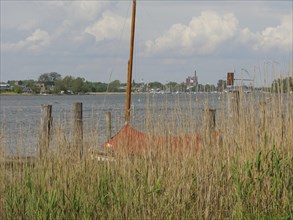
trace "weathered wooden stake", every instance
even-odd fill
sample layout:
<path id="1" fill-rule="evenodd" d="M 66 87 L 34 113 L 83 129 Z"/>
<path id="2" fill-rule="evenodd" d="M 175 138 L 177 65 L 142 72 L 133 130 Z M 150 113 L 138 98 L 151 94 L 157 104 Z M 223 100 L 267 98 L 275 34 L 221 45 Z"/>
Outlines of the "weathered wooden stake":
<path id="1" fill-rule="evenodd" d="M 81 159 L 83 155 L 83 130 L 82 107 L 82 103 L 75 103 L 74 106 L 74 150 L 79 157 Z"/>
<path id="2" fill-rule="evenodd" d="M 235 91 L 233 91 L 234 106 L 234 110 L 236 115 L 236 119 L 238 120 L 239 123 L 239 110 L 240 98 L 239 91 L 237 90 Z"/>
<path id="3" fill-rule="evenodd" d="M 111 139 L 111 112 L 106 112 L 106 133 L 107 141 Z"/>
<path id="4" fill-rule="evenodd" d="M 49 149 L 50 138 L 52 123 L 53 118 L 52 117 L 52 105 L 42 105 L 41 108 L 41 126 L 39 144 L 40 157 L 42 158 L 46 157 Z"/>
<path id="5" fill-rule="evenodd" d="M 207 109 L 209 110 L 208 114 L 209 122 L 209 128 L 210 130 L 214 130 L 215 128 L 216 122 L 215 118 L 216 110 L 214 109 Z"/>
<path id="6" fill-rule="evenodd" d="M 232 123 L 236 121 L 234 120 L 239 120 L 239 112 L 240 98 L 239 91 L 237 90 L 230 92 L 227 95 L 227 103 L 228 115 L 232 121 Z"/>

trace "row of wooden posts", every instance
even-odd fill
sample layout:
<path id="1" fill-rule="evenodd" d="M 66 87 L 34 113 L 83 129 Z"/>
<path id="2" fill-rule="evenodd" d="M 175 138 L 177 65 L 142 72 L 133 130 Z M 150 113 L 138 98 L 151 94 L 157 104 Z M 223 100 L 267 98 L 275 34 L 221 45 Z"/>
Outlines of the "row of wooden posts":
<path id="1" fill-rule="evenodd" d="M 41 124 L 40 128 L 41 128 L 39 140 L 39 149 L 40 157 L 45 157 L 47 154 L 49 150 L 52 128 L 53 119 L 52 114 L 52 105 L 42 105 L 41 108 Z M 83 154 L 83 114 L 82 103 L 77 102 L 79 103 L 74 103 L 74 140 L 73 144 L 75 153 L 81 158 L 82 158 Z M 111 137 L 111 112 L 106 112 L 106 135 L 108 141 Z"/>
<path id="2" fill-rule="evenodd" d="M 40 157 L 45 157 L 49 150 L 52 128 L 53 119 L 52 114 L 52 105 L 41 105 L 41 128 L 39 140 L 39 147 Z M 83 153 L 83 118 L 82 103 L 74 103 L 74 140 L 73 145 L 75 153 L 82 159 Z M 209 129 L 215 129 L 215 119 L 216 109 L 208 109 Z M 111 137 L 111 112 L 106 112 L 106 137 L 108 141 Z"/>
<path id="3" fill-rule="evenodd" d="M 49 150 L 52 128 L 53 119 L 52 116 L 52 105 L 41 105 L 41 128 L 39 142 L 39 147 L 40 157 L 46 156 Z M 74 140 L 73 144 L 75 152 L 81 159 L 84 153 L 83 146 L 83 118 L 82 103 L 78 102 L 79 103 L 74 103 Z M 215 129 L 216 121 L 215 114 L 216 116 L 216 109 L 207 109 L 207 127 L 210 131 Z M 111 112 L 106 112 L 106 137 L 108 141 L 111 137 Z M 235 92 L 234 94 L 236 106 L 236 113 L 239 117 L 239 92 Z"/>

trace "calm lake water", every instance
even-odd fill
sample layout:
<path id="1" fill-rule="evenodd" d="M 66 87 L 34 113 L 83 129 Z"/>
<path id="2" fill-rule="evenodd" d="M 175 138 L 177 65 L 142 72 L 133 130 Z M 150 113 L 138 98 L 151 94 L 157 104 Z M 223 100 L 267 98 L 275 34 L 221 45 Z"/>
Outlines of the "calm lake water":
<path id="1" fill-rule="evenodd" d="M 112 116 L 112 134 L 116 133 L 123 127 L 125 111 L 125 94 L 101 94 L 99 95 L 80 95 L 32 96 L 0 96 L 0 117 L 1 121 L 0 130 L 1 145 L 9 152 L 14 152 L 17 146 L 29 147 L 36 146 L 40 123 L 41 109 L 41 105 L 52 105 L 53 124 L 62 124 L 62 127 L 70 133 L 70 129 L 73 123 L 72 116 L 74 103 L 79 102 L 83 103 L 83 115 L 84 131 L 85 135 L 90 134 L 92 130 L 98 130 L 98 142 L 102 144 L 105 140 L 105 112 L 111 112 Z M 157 116 L 160 111 L 165 112 L 180 107 L 184 112 L 184 108 L 191 108 L 194 110 L 202 111 L 207 99 L 209 108 L 219 109 L 219 102 L 220 94 L 134 94 L 132 97 L 132 123 L 138 128 L 143 129 L 143 122 L 145 118 L 146 109 L 155 109 Z"/>
<path id="2" fill-rule="evenodd" d="M 37 141 L 39 133 L 41 110 L 41 105 L 52 105 L 53 126 L 58 126 L 69 135 L 72 133 L 73 123 L 73 109 L 74 103 L 79 102 L 83 103 L 83 117 L 84 137 L 96 135 L 98 144 L 102 144 L 106 141 L 105 120 L 105 116 L 106 112 L 111 112 L 112 116 L 112 135 L 118 132 L 124 126 L 125 108 L 125 94 L 100 94 L 98 95 L 72 95 L 40 96 L 0 96 L 0 142 L 2 149 L 9 153 L 14 153 L 20 145 L 30 154 L 36 152 Z M 178 109 L 182 112 L 189 112 L 200 117 L 205 107 L 217 110 L 217 114 L 226 109 L 221 109 L 222 105 L 222 101 L 226 102 L 227 97 L 217 93 L 199 93 L 195 94 L 132 94 L 131 123 L 140 130 L 144 129 L 145 116 L 149 114 L 153 117 L 168 117 L 168 113 Z M 264 95 L 255 94 L 255 103 L 257 108 L 258 99 Z M 293 96 L 289 98 L 292 101 Z"/>

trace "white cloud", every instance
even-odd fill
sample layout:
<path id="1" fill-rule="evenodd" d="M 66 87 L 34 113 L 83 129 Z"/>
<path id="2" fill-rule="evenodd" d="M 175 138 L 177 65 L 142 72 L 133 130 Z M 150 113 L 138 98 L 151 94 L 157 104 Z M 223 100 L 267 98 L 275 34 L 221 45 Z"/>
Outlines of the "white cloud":
<path id="1" fill-rule="evenodd" d="M 243 46 L 249 50 L 255 51 L 259 49 L 258 43 L 260 38 L 260 35 L 261 34 L 252 32 L 249 28 L 242 28 L 244 29 L 239 29 L 239 32 L 235 39 L 236 44 L 241 47 L 242 47 L 243 50 Z"/>
<path id="2" fill-rule="evenodd" d="M 52 1 L 47 2 L 47 5 L 52 7 L 53 8 L 58 8 L 65 12 L 65 16 L 72 18 L 70 19 L 79 20 L 84 20 L 82 19 L 88 20 L 92 20 L 96 18 L 99 14 L 102 11 L 111 4 L 111 2 L 103 1 L 54 1 Z"/>
<path id="3" fill-rule="evenodd" d="M 50 41 L 50 38 L 49 33 L 43 30 L 37 29 L 28 37 L 24 40 L 18 41 L 20 42 L 15 43 L 7 42 L 9 43 L 4 43 L 1 45 L 3 50 L 6 51 L 18 51 L 22 50 L 39 51 L 40 49 L 45 47 L 49 45 Z"/>
<path id="4" fill-rule="evenodd" d="M 84 32 L 93 35 L 96 39 L 96 41 L 119 39 L 121 34 L 121 31 L 125 22 L 125 27 L 129 28 L 130 26 L 130 18 L 126 19 L 109 11 L 108 11 L 104 13 L 103 12 L 102 19 L 98 21 L 94 24 L 86 28 Z"/>
<path id="5" fill-rule="evenodd" d="M 162 52 L 170 50 L 176 50 L 184 55 L 192 53 L 203 54 L 211 53 L 222 43 L 234 37 L 237 31 L 238 27 L 238 20 L 233 14 L 229 13 L 225 14 L 222 17 L 213 11 L 203 11 L 199 17 L 193 17 L 188 25 L 180 24 L 176 24 L 171 27 L 163 36 L 159 37 L 153 41 L 147 41 L 146 45 L 148 53 L 153 53 Z"/>
<path id="6" fill-rule="evenodd" d="M 293 39 L 292 32 L 293 27 L 292 22 L 292 15 L 287 15 L 289 16 L 286 16 L 282 19 L 281 24 L 275 27 L 268 27 L 261 32 L 260 34 L 260 38 L 257 46 L 265 50 L 272 49 L 277 49 L 287 51 L 292 51 L 292 43 Z"/>
<path id="7" fill-rule="evenodd" d="M 292 15 L 288 15 L 283 17 L 280 24 L 274 27 L 267 27 L 261 31 L 253 32 L 248 28 L 241 29 L 237 37 L 237 41 L 249 48 L 250 48 L 256 51 L 263 51 L 268 52 L 266 51 L 272 50 L 270 51 L 276 50 L 288 52 L 292 52 L 292 43 L 293 39 L 292 32 Z"/>
<path id="8" fill-rule="evenodd" d="M 213 11 L 203 11 L 200 16 L 192 18 L 188 25 L 178 23 L 173 25 L 166 33 L 154 40 L 150 40 L 146 42 L 146 51 L 151 54 L 157 53 L 172 52 L 172 51 L 179 55 L 202 54 L 210 54 L 220 48 L 228 47 L 232 50 L 241 47 L 257 51 L 272 51 L 276 49 L 280 51 L 292 52 L 292 14 L 283 17 L 279 25 L 272 27 L 267 27 L 259 31 L 253 32 L 248 28 L 241 28 L 237 19 L 234 14 L 228 13 L 221 15 Z"/>
<path id="9" fill-rule="evenodd" d="M 167 74 L 181 81 L 183 68 L 185 73 L 196 67 L 201 80 L 213 81 L 209 79 L 208 72 L 214 79 L 216 74 L 224 73 L 228 70 L 252 64 L 267 57 L 273 60 L 292 59 L 292 3 L 287 1 L 267 2 L 222 2 L 218 3 L 206 1 L 199 2 L 191 1 L 173 1 L 166 4 L 161 1 L 140 1 L 137 8 L 137 23 L 135 48 L 138 72 L 146 79 L 155 80 L 164 80 Z M 127 1 L 2 1 L 1 6 L 1 56 L 3 60 L 1 67 L 1 74 L 11 78 L 10 73 L 20 74 L 24 72 L 41 72 L 43 68 L 51 69 L 53 62 L 54 66 L 69 74 L 76 71 L 76 64 L 100 65 L 82 71 L 88 80 L 95 79 L 97 68 L 102 73 L 99 77 L 103 78 L 103 74 L 108 71 L 110 60 L 106 64 L 105 59 L 119 59 L 123 64 L 111 64 L 115 66 L 127 65 L 130 21 L 131 2 Z M 35 53 L 42 56 L 27 56 Z M 288 14 L 282 21 L 281 16 Z M 118 42 L 121 38 L 124 43 Z M 120 72 L 115 76 L 120 77 Z M 123 26 L 125 30 L 122 34 Z M 15 78 L 20 78 L 16 74 Z M 24 66 L 28 67 L 25 71 Z"/>
<path id="10" fill-rule="evenodd" d="M 88 19 L 93 19 L 107 3 L 106 3 L 102 1 L 75 1 L 72 3 L 73 9 L 73 11 L 76 13 L 77 17 L 82 16 Z"/>

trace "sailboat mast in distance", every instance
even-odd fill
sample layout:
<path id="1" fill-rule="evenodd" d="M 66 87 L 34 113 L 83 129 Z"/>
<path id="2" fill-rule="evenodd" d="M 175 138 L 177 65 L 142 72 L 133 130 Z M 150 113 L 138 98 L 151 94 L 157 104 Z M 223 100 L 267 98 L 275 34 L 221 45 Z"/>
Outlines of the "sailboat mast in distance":
<path id="1" fill-rule="evenodd" d="M 132 77 L 133 59 L 134 41 L 135 29 L 135 25 L 136 7 L 136 0 L 133 0 L 132 3 L 132 16 L 131 27 L 130 46 L 130 55 L 128 65 L 128 74 L 127 81 L 126 100 L 126 111 L 125 118 L 126 124 L 129 124 L 130 119 L 130 115 L 131 97 L 131 87 Z"/>

